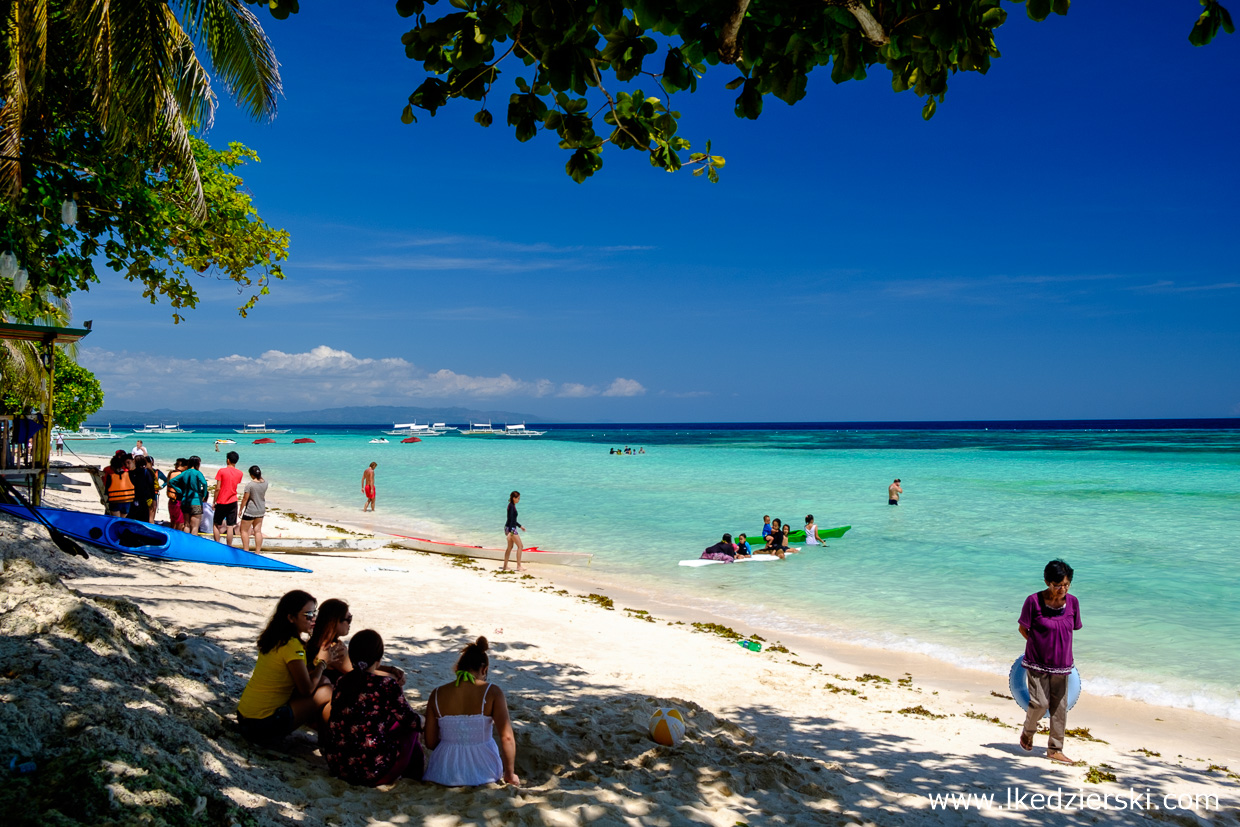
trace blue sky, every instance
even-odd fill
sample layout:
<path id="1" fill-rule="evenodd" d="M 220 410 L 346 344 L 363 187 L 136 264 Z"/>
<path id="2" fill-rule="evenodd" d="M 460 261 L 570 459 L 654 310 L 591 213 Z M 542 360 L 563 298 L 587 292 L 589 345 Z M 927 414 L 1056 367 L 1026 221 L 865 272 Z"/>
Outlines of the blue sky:
<path id="1" fill-rule="evenodd" d="M 256 149 L 263 161 L 242 173 L 263 217 L 293 234 L 287 275 L 245 320 L 236 315 L 236 292 L 204 279 L 201 306 L 175 327 L 167 306 L 149 306 L 133 286 L 113 278 L 74 298 L 75 318 L 96 322 L 81 357 L 103 380 L 109 407 L 126 409 L 239 407 L 295 410 L 356 404 L 462 405 L 523 411 L 570 421 L 830 420 L 1240 416 L 1240 269 L 1237 265 L 1240 38 L 1225 35 L 1201 50 L 1186 41 L 1197 3 L 1133 1 L 1119 14 L 1105 4 L 1075 3 L 1069 15 L 1033 25 L 1016 4 L 997 36 L 1002 53 L 987 76 L 957 75 L 932 122 L 920 119 L 921 99 L 893 92 L 881 67 L 866 81 L 835 86 L 824 70 L 810 78 L 808 97 L 792 108 L 768 96 L 761 119 L 743 122 L 732 115 L 731 67 L 712 68 L 694 96 L 676 95 L 684 135 L 728 158 L 720 183 L 654 170 L 640 153 L 604 152 L 604 169 L 584 186 L 572 182 L 551 134 L 519 145 L 502 121 L 507 99 L 491 102 L 496 124 L 485 130 L 472 123 L 473 105 L 462 101 L 406 127 L 398 115 L 421 76 L 398 40 L 408 26 L 389 3 L 306 4 L 286 22 L 261 16 L 281 61 L 286 95 L 274 124 L 252 124 L 225 102 L 207 139 L 219 145 L 236 139 Z"/>

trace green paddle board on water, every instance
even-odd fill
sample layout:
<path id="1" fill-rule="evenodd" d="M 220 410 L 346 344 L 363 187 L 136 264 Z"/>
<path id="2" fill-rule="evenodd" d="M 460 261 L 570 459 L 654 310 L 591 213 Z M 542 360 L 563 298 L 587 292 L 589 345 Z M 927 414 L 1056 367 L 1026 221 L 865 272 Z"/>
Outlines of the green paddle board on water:
<path id="1" fill-rule="evenodd" d="M 851 525 L 832 528 L 818 529 L 817 534 L 820 540 L 839 538 L 851 529 Z M 804 544 L 806 537 L 806 532 L 802 529 L 797 530 L 792 530 L 789 534 L 789 542 L 796 544 Z"/>

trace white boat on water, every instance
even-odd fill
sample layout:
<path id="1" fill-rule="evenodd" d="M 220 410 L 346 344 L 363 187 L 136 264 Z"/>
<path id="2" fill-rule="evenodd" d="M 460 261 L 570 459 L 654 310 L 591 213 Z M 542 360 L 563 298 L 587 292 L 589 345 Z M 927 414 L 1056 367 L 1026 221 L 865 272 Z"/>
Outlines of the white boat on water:
<path id="1" fill-rule="evenodd" d="M 432 424 L 432 429 L 444 433 L 452 431 L 459 431 L 459 428 L 454 426 L 450 426 L 442 422 L 437 422 Z"/>
<path id="2" fill-rule="evenodd" d="M 491 422 L 481 423 L 470 422 L 469 428 L 460 430 L 461 434 L 467 436 L 492 436 L 497 434 L 501 431 L 492 427 Z"/>
<path id="3" fill-rule="evenodd" d="M 496 430 L 496 435 L 508 437 L 533 437 L 545 435 L 546 431 L 533 430 L 527 429 L 524 423 L 516 425 L 505 425 L 502 430 Z"/>
<path id="4" fill-rule="evenodd" d="M 418 425 L 416 422 L 403 424 L 395 423 L 392 430 L 386 430 L 382 433 L 392 436 L 399 436 L 404 437 L 415 436 L 422 437 L 442 435 L 443 432 L 438 425 L 433 427 L 429 425 Z"/>
<path id="5" fill-rule="evenodd" d="M 189 434 L 195 431 L 191 429 L 182 429 L 179 424 L 168 425 L 164 424 L 156 425 L 145 424 L 141 429 L 133 429 L 132 432 L 144 437 L 153 436 Z"/>
<path id="6" fill-rule="evenodd" d="M 464 556 L 469 558 L 503 561 L 505 549 L 483 547 L 465 544 L 440 542 L 419 538 L 407 537 L 394 540 L 391 544 L 414 550 L 453 556 Z M 533 562 L 549 564 L 586 566 L 590 564 L 593 555 L 588 553 L 541 550 L 536 547 L 526 547 L 522 555 L 522 565 Z M 515 565 L 515 551 L 510 561 Z"/>
<path id="7" fill-rule="evenodd" d="M 389 440 L 385 438 L 376 438 L 369 440 L 369 444 L 388 444 Z"/>
<path id="8" fill-rule="evenodd" d="M 116 440 L 123 439 L 125 435 L 112 433 L 110 423 L 105 431 L 95 427 L 84 426 L 75 431 L 54 428 L 52 432 L 53 439 L 60 438 L 67 441 L 72 440 Z"/>
<path id="9" fill-rule="evenodd" d="M 234 429 L 234 433 L 243 434 L 287 434 L 292 429 L 280 429 L 268 428 L 266 423 L 256 423 L 254 424 L 244 424 L 243 429 Z"/>

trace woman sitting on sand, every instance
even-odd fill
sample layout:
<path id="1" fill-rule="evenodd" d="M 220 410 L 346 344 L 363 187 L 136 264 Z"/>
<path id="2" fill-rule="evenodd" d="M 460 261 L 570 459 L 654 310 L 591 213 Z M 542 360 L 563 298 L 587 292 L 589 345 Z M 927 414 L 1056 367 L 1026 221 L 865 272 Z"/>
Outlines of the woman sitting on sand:
<path id="1" fill-rule="evenodd" d="M 489 670 L 488 643 L 484 636 L 464 648 L 455 666 L 456 680 L 433 690 L 428 701 L 425 726 L 425 743 L 432 750 L 423 780 L 447 786 L 474 786 L 502 780 L 517 787 L 521 782 L 515 772 L 515 742 L 505 696 L 500 689 L 486 682 Z M 498 749 L 493 735 L 493 726 L 498 726 L 502 750 Z"/>
<path id="2" fill-rule="evenodd" d="M 322 726 L 321 710 L 331 699 L 331 684 L 322 677 L 328 666 L 339 667 L 339 660 L 333 661 L 331 651 L 325 647 L 315 651 L 313 667 L 307 665 L 306 648 L 301 636 L 310 632 L 317 614 L 317 602 L 310 594 L 296 589 L 284 595 L 258 640 L 259 655 L 252 675 L 243 692 L 237 707 L 237 716 L 241 732 L 252 741 L 264 741 L 284 737 L 302 725 Z"/>
<path id="3" fill-rule="evenodd" d="M 392 783 L 402 776 L 420 779 L 425 766 L 419 736 L 423 722 L 409 705 L 402 691 L 403 680 L 399 682 L 379 665 L 384 651 L 382 637 L 370 629 L 358 632 L 348 644 L 348 655 L 356 668 L 340 678 L 333 693 L 328 724 L 329 737 L 320 741 L 320 748 L 332 775 L 354 784 L 376 786 Z"/>
<path id="4" fill-rule="evenodd" d="M 331 653 L 333 664 L 324 673 L 324 677 L 334 685 L 345 675 L 355 670 L 349 648 L 342 639 L 348 635 L 353 617 L 346 601 L 332 598 L 324 601 L 320 607 L 307 648 L 310 652 L 325 649 Z M 394 679 L 402 688 L 405 684 L 405 676 L 402 670 L 394 666 L 380 666 L 378 670 Z M 330 714 L 331 702 L 323 707 L 323 717 L 326 721 Z"/>

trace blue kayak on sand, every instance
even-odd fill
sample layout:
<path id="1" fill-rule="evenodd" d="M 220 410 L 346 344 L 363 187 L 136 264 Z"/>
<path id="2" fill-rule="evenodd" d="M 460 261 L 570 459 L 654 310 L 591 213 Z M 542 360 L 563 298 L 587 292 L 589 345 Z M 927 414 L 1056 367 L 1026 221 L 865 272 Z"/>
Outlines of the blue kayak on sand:
<path id="1" fill-rule="evenodd" d="M 163 526 L 126 519 L 53 508 L 38 508 L 39 512 L 47 522 L 64 534 L 110 553 L 122 553 L 157 560 L 188 562 L 286 572 L 306 572 L 310 570 Z M 0 504 L 0 513 L 34 522 L 39 521 L 29 507 Z"/>

